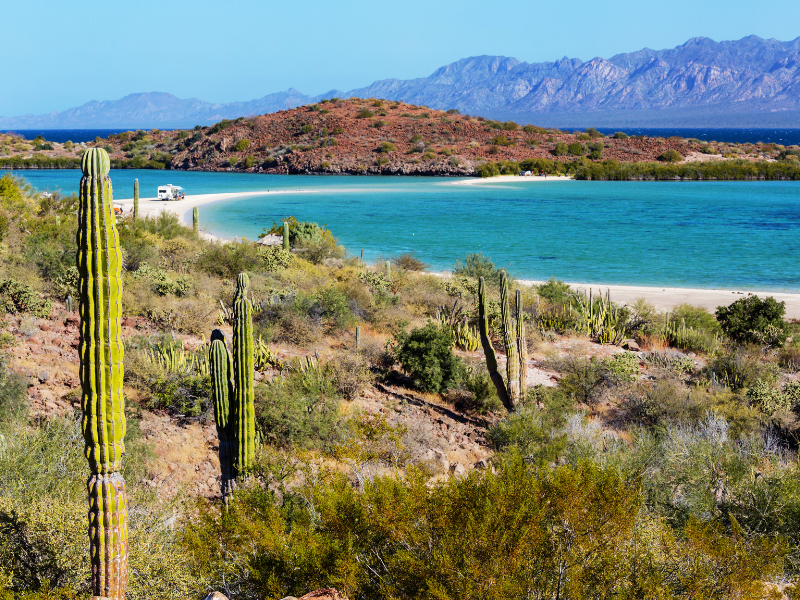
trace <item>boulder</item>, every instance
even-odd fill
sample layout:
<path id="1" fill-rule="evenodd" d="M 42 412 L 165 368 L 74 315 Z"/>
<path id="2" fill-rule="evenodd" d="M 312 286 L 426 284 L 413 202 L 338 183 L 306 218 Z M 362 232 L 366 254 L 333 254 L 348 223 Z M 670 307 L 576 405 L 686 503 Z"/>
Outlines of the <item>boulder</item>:
<path id="1" fill-rule="evenodd" d="M 622 341 L 622 347 L 627 350 L 635 352 L 640 352 L 641 348 L 635 340 L 631 339 L 627 339 Z"/>
<path id="2" fill-rule="evenodd" d="M 228 599 L 225 595 L 220 592 L 216 591 L 210 593 L 203 599 L 206 600 L 228 600 Z"/>

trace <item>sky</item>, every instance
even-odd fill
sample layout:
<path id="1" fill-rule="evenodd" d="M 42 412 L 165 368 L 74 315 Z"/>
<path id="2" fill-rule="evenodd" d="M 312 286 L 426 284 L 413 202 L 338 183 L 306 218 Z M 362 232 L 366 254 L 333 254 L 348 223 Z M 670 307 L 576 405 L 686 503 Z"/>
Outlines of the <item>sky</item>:
<path id="1" fill-rule="evenodd" d="M 230 2 L 203 0 L 138 0 L 133 2 L 84 0 L 78 3 L 59 0 L 30 0 L 3 3 L 0 43 L 4 55 L 0 91 L 0 115 L 11 116 L 59 111 L 93 100 L 114 100 L 130 93 L 158 91 L 215 102 L 246 101 L 292 87 L 306 94 L 318 94 L 334 89 L 346 91 L 380 79 L 425 77 L 442 66 L 471 55 L 503 55 L 529 62 L 551 61 L 565 56 L 587 60 L 648 48 L 659 49 L 675 47 L 693 37 L 704 36 L 718 41 L 739 39 L 750 34 L 787 41 L 800 36 L 800 3 L 769 0 L 673 0 L 666 2 L 575 0 L 560 2 L 489 0 L 407 0 L 400 2 L 345 0 L 238 0 Z"/>

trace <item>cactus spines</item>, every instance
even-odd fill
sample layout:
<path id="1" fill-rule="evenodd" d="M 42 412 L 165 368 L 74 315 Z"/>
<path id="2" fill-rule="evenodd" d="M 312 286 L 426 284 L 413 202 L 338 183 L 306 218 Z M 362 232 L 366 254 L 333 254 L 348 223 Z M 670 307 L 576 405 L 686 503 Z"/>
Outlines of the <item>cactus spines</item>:
<path id="1" fill-rule="evenodd" d="M 249 277 L 244 273 L 240 273 L 237 278 L 237 286 L 233 309 L 233 368 L 235 381 L 234 400 L 232 411 L 232 422 L 235 451 L 233 463 L 237 476 L 248 469 L 253 463 L 255 444 L 254 389 L 253 381 L 254 371 L 253 337 L 252 330 L 252 306 L 247 297 L 247 289 L 249 285 Z"/>
<path id="2" fill-rule="evenodd" d="M 79 274 L 79 313 L 81 318 L 79 348 L 83 419 L 82 427 L 85 443 L 85 452 L 92 473 L 87 483 L 89 495 L 90 551 L 94 596 L 118 599 L 124 598 L 127 581 L 127 519 L 125 482 L 118 470 L 125 450 L 124 439 L 126 429 L 123 392 L 123 346 L 121 332 L 122 265 L 123 261 L 112 205 L 112 189 L 109 177 L 110 163 L 107 151 L 92 147 L 83 156 L 78 221 L 76 262 Z"/>
<path id="3" fill-rule="evenodd" d="M 505 270 L 500 270 L 501 315 L 503 341 L 506 354 L 506 382 L 509 399 L 512 405 L 516 405 L 519 400 L 519 369 L 516 338 L 511 316 L 510 308 L 508 279 Z"/>
<path id="4" fill-rule="evenodd" d="M 286 252 L 290 250 L 289 224 L 286 220 L 283 223 L 283 248 Z"/>
<path id="5" fill-rule="evenodd" d="M 496 388 L 500 399 L 504 406 L 510 411 L 513 407 L 510 402 L 508 396 L 508 392 L 502 377 L 498 371 L 498 365 L 495 351 L 490 339 L 489 334 L 488 316 L 486 308 L 486 286 L 484 278 L 482 276 L 479 280 L 478 294 L 479 298 L 479 324 L 480 336 L 486 360 L 486 364 L 490 377 Z"/>
<path id="6" fill-rule="evenodd" d="M 133 210 L 133 216 L 134 220 L 138 219 L 139 209 L 139 188 L 138 177 L 134 182 Z"/>
<path id="7" fill-rule="evenodd" d="M 527 342 L 525 334 L 522 292 L 518 289 L 516 292 L 516 309 L 515 313 L 516 323 L 516 334 L 517 352 L 519 364 L 519 397 L 524 399 L 527 392 L 527 375 L 528 355 Z"/>
<path id="8" fill-rule="evenodd" d="M 233 444 L 231 416 L 231 402 L 234 396 L 234 390 L 231 378 L 231 364 L 223 333 L 217 329 L 212 332 L 209 355 L 211 382 L 211 393 L 216 427 L 219 440 L 219 456 L 221 471 L 221 489 L 223 498 L 226 502 L 230 493 L 231 483 L 235 476 L 233 469 Z"/>
<path id="9" fill-rule="evenodd" d="M 194 207 L 192 212 L 192 216 L 193 232 L 198 235 L 199 232 L 199 207 Z"/>

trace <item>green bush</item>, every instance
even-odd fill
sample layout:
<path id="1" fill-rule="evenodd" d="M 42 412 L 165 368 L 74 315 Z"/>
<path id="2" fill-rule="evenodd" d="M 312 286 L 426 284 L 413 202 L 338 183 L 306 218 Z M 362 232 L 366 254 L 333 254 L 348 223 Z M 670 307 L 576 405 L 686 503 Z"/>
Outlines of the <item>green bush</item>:
<path id="1" fill-rule="evenodd" d="M 405 372 L 411 376 L 415 387 L 425 392 L 443 392 L 449 388 L 456 387 L 461 377 L 462 366 L 460 359 L 453 354 L 453 340 L 449 328 L 443 328 L 434 323 L 428 323 L 425 327 L 414 329 L 410 333 L 400 332 L 396 337 L 396 357 Z"/>
<path id="2" fill-rule="evenodd" d="M 557 142 L 552 151 L 552 154 L 556 156 L 563 156 L 567 155 L 569 151 L 566 143 L 562 142 Z"/>
<path id="3" fill-rule="evenodd" d="M 627 134 L 623 132 L 615 132 L 612 137 L 615 139 L 627 139 L 629 138 L 628 134 Z"/>
<path id="4" fill-rule="evenodd" d="M 584 145 L 578 142 L 574 142 L 567 145 L 567 153 L 573 156 L 580 156 L 584 155 L 586 151 Z"/>
<path id="5" fill-rule="evenodd" d="M 752 295 L 738 300 L 726 307 L 718 307 L 716 311 L 716 317 L 725 335 L 735 342 L 740 343 L 750 343 L 782 346 L 786 338 L 783 317 L 785 313 L 785 302 L 778 302 L 771 296 L 762 300 L 758 296 Z"/>
<path id="6" fill-rule="evenodd" d="M 496 146 L 512 146 L 516 145 L 515 141 L 509 139 L 504 136 L 496 136 L 491 139 L 490 144 Z"/>
<path id="7" fill-rule="evenodd" d="M 380 145 L 379 152 L 384 153 L 396 152 L 396 148 L 393 143 L 386 141 L 380 143 Z"/>
<path id="8" fill-rule="evenodd" d="M 27 414 L 28 409 L 27 390 L 27 382 L 25 378 L 9 368 L 5 361 L 0 356 L 0 424 L 15 421 L 22 421 Z"/>
<path id="9" fill-rule="evenodd" d="M 338 416 L 338 400 L 339 394 L 329 374 L 321 367 L 313 365 L 309 368 L 277 377 L 268 383 L 258 385 L 255 390 L 255 407 L 257 431 L 264 441 L 280 446 L 289 446 L 299 448 L 323 448 L 336 440 Z"/>
<path id="10" fill-rule="evenodd" d="M 465 369 L 463 377 L 463 386 L 466 391 L 470 392 L 471 398 L 464 408 L 471 410 L 480 414 L 486 414 L 490 412 L 498 412 L 503 408 L 502 404 L 497 394 L 496 388 L 482 362 L 478 367 L 470 366 Z"/>
<path id="11" fill-rule="evenodd" d="M 658 160 L 664 162 L 672 163 L 676 163 L 681 161 L 685 158 L 676 150 L 670 149 L 658 156 Z"/>
<path id="12" fill-rule="evenodd" d="M 632 352 L 622 352 L 606 358 L 603 365 L 610 378 L 615 382 L 631 382 L 636 381 L 639 373 L 639 359 L 638 355 Z"/>
<path id="13" fill-rule="evenodd" d="M 463 264 L 457 259 L 453 270 L 453 274 L 460 277 L 467 277 L 473 279 L 484 278 L 489 285 L 499 285 L 500 277 L 500 269 L 496 267 L 490 258 L 480 253 L 471 253 L 467 255 Z"/>
<path id="14" fill-rule="evenodd" d="M 537 294 L 543 298 L 551 302 L 561 304 L 565 304 L 571 301 L 574 292 L 568 284 L 551 277 L 551 279 L 544 283 L 536 286 Z"/>
<path id="15" fill-rule="evenodd" d="M 40 299 L 38 295 L 31 286 L 22 283 L 14 279 L 2 279 L 0 282 L 0 311 L 13 314 L 22 313 L 29 313 L 40 318 L 47 318 L 52 310 L 52 301 Z"/>

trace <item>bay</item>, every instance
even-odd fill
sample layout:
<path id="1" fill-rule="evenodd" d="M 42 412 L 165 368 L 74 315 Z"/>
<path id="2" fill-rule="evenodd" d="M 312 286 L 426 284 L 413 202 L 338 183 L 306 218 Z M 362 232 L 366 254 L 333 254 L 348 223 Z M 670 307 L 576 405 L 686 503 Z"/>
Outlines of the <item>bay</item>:
<path id="1" fill-rule="evenodd" d="M 255 239 L 261 231 L 289 215 L 328 226 L 352 255 L 364 250 L 365 259 L 374 260 L 410 251 L 435 270 L 449 270 L 469 252 L 481 252 L 519 278 L 536 279 L 556 278 L 587 283 L 800 292 L 800 182 L 597 182 L 589 181 L 515 182 L 483 182 L 472 185 L 453 185 L 454 179 L 440 178 L 292 176 L 193 172 L 116 170 L 111 172 L 116 198 L 130 198 L 134 176 L 139 178 L 143 196 L 155 195 L 155 186 L 171 183 L 185 187 L 188 194 L 239 192 L 245 196 L 200 207 L 201 227 L 219 236 Z M 18 171 L 39 189 L 60 188 L 64 194 L 77 191 L 80 174 L 74 171 Z M 248 197 L 245 192 L 265 190 L 299 192 Z"/>

